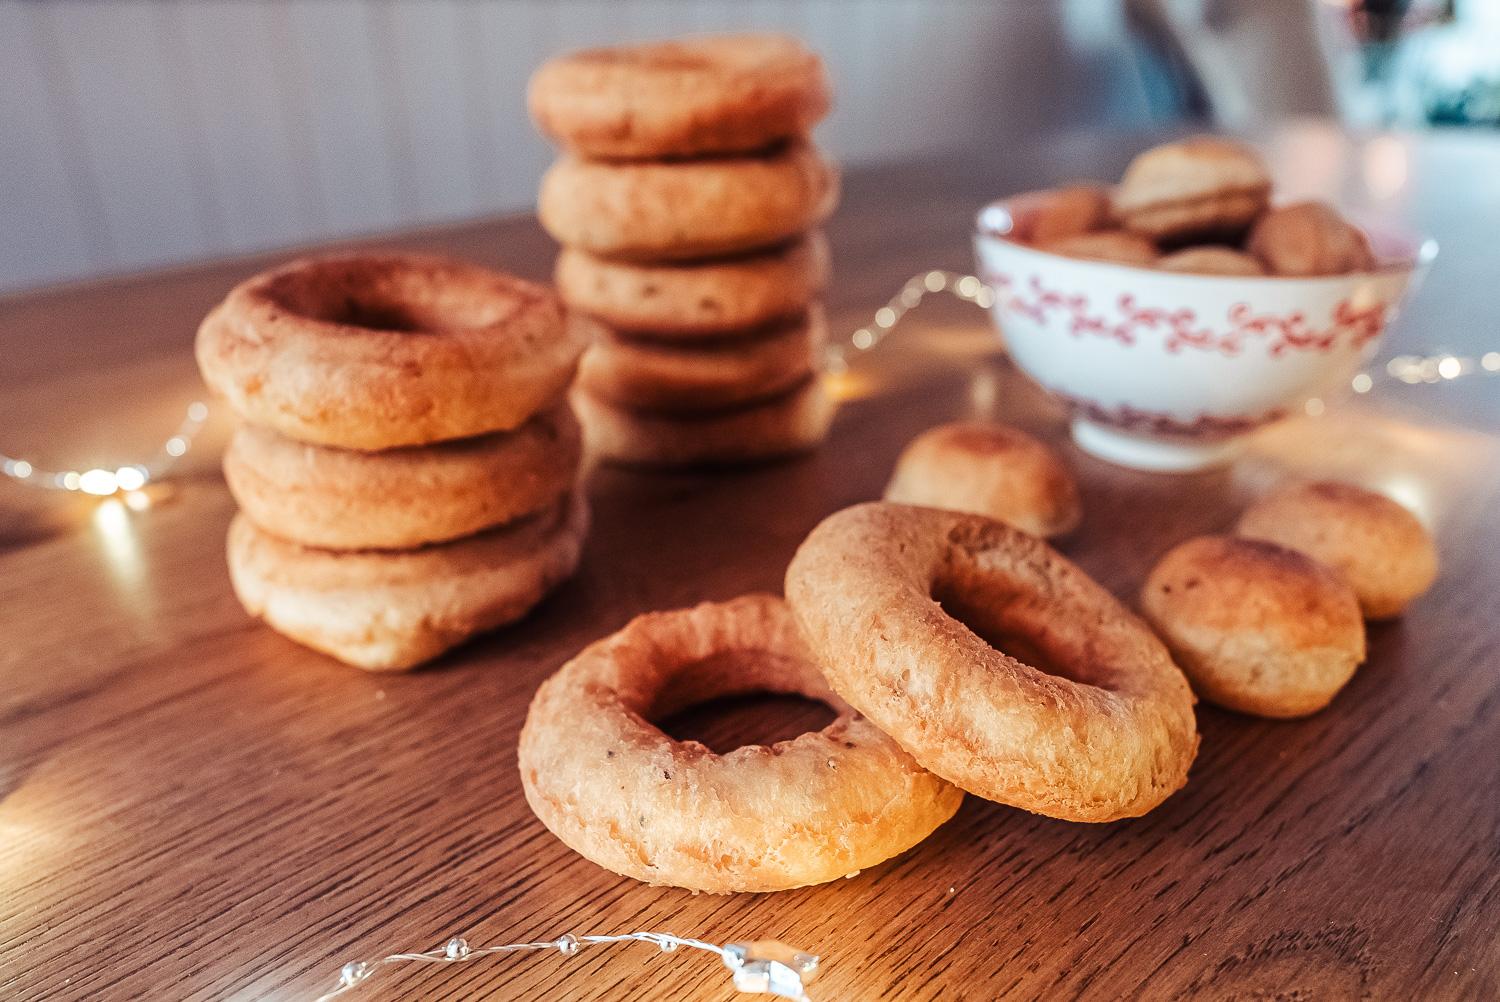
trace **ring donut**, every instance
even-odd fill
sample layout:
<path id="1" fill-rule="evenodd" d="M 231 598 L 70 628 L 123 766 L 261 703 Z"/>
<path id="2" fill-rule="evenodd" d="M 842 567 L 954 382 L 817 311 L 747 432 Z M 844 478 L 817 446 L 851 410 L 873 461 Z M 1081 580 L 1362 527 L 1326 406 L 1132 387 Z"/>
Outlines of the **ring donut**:
<path id="1" fill-rule="evenodd" d="M 1144 814 L 1183 785 L 1198 745 L 1190 687 L 1159 639 L 1105 590 L 1040 540 L 982 516 L 876 502 L 845 509 L 824 520 L 801 545 L 786 574 L 786 596 L 832 688 L 927 768 L 976 795 L 1056 818 L 1100 822 Z M 1034 651 L 1063 674 L 1049 673 L 1004 650 L 1029 658 Z"/>
<path id="2" fill-rule="evenodd" d="M 557 397 L 570 382 L 585 339 L 565 321 L 561 304 L 551 291 L 513 277 L 454 260 L 420 255 L 358 254 L 300 259 L 242 282 L 202 322 L 195 349 L 204 380 L 243 419 L 307 443 L 376 451 L 513 429 Z"/>
<path id="3" fill-rule="evenodd" d="M 757 329 L 800 315 L 826 286 L 831 269 L 827 239 L 817 231 L 789 244 L 753 255 L 689 263 L 649 264 L 612 261 L 566 247 L 559 252 L 554 273 L 558 291 L 570 308 L 593 316 L 614 329 L 658 340 L 693 341 Z"/>
<path id="4" fill-rule="evenodd" d="M 238 427 L 224 455 L 224 472 L 230 491 L 247 517 L 265 531 L 295 543 L 336 550 L 406 549 L 470 535 L 530 515 L 552 504 L 574 487 L 582 445 L 578 423 L 566 403 L 558 403 L 512 431 L 424 446 L 365 452 L 304 444 L 251 424 Z"/>
<path id="5" fill-rule="evenodd" d="M 892 741 L 832 694 L 817 670 L 784 603 L 771 595 L 751 595 L 723 603 L 639 616 L 620 631 L 589 646 L 539 687 L 520 736 L 518 759 L 525 796 L 541 822 L 573 850 L 609 870 L 653 884 L 717 893 L 782 890 L 850 876 L 914 846 L 955 813 L 963 793 L 920 767 Z M 649 722 L 710 698 L 756 692 L 788 693 L 826 702 L 839 714 L 829 726 L 771 746 L 749 745 L 720 756 L 697 741 L 676 741 Z"/>
<path id="6" fill-rule="evenodd" d="M 263 532 L 242 515 L 234 517 L 226 543 L 232 586 L 246 610 L 286 636 L 354 666 L 377 672 L 410 669 L 477 634 L 519 620 L 576 568 L 588 522 L 587 502 L 576 492 L 550 508 L 522 520 L 466 538 L 409 551 L 336 551 L 303 547 Z"/>
<path id="7" fill-rule="evenodd" d="M 769 399 L 805 381 L 819 365 L 826 340 L 826 324 L 821 307 L 815 306 L 793 321 L 751 336 L 685 344 L 639 340 L 621 336 L 602 325 L 596 325 L 594 337 L 580 364 L 577 385 L 597 397 L 623 407 L 656 412 L 685 413 L 721 410 Z"/>
<path id="8" fill-rule="evenodd" d="M 777 245 L 821 224 L 832 212 L 838 199 L 839 177 L 836 166 L 806 142 L 794 142 L 769 154 L 681 161 L 612 163 L 587 160 L 565 155 L 548 170 L 541 183 L 537 210 L 541 224 L 559 243 L 603 257 L 630 260 L 670 261 L 735 254 Z"/>

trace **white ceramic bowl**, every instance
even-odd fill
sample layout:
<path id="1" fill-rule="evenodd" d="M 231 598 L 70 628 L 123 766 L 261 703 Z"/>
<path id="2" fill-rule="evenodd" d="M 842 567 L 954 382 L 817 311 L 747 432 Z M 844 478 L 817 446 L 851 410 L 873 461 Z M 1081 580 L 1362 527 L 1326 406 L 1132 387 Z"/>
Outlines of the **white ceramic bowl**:
<path id="1" fill-rule="evenodd" d="M 1411 284 L 1436 253 L 1436 244 L 1365 227 L 1381 265 L 1369 273 L 1313 278 L 1203 276 L 1071 258 L 1034 249 L 1011 238 L 1025 227 L 1025 213 L 1039 202 L 1032 196 L 992 203 L 979 213 L 975 241 L 980 275 L 994 292 L 993 316 L 1016 366 L 1072 408 L 1074 441 L 1087 452 L 1125 466 L 1160 471 L 1187 471 L 1231 461 L 1246 434 L 1304 408 L 1309 399 L 1341 391 L 1373 352 Z"/>

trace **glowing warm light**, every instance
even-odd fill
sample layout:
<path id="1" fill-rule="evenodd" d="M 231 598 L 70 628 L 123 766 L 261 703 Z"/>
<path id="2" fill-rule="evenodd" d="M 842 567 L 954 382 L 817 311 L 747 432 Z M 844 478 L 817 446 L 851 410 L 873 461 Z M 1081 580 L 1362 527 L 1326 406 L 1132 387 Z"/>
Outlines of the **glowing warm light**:
<path id="1" fill-rule="evenodd" d="M 931 292 L 937 292 L 942 290 L 946 284 L 946 277 L 941 271 L 930 271 L 925 277 L 923 282 L 926 289 Z"/>
<path id="2" fill-rule="evenodd" d="M 147 478 L 144 469 L 138 466 L 120 467 L 114 474 L 116 485 L 119 490 L 129 492 L 138 490 L 145 485 Z"/>
<path id="3" fill-rule="evenodd" d="M 78 489 L 86 493 L 98 496 L 108 496 L 115 493 L 118 487 L 115 474 L 110 471 L 96 468 L 84 472 L 79 476 Z"/>
<path id="4" fill-rule="evenodd" d="M 888 328 L 894 325 L 897 318 L 894 310 L 887 306 L 879 308 L 875 315 L 874 321 L 877 326 L 884 328 Z"/>
<path id="5" fill-rule="evenodd" d="M 1493 372 L 1500 371 L 1500 352 L 1492 351 L 1484 354 L 1480 361 L 1481 366 L 1487 371 Z"/>
<path id="6" fill-rule="evenodd" d="M 172 457 L 180 457 L 185 454 L 187 447 L 186 441 L 180 437 L 174 437 L 167 440 L 164 446 L 164 450 Z"/>
<path id="7" fill-rule="evenodd" d="M 969 275 L 965 275 L 957 284 L 957 290 L 959 294 L 964 297 L 971 298 L 975 297 L 981 288 L 981 284 L 975 276 Z"/>
<path id="8" fill-rule="evenodd" d="M 870 348 L 874 342 L 874 336 L 872 332 L 864 327 L 855 331 L 851 337 L 851 342 L 855 348 L 862 351 Z"/>
<path id="9" fill-rule="evenodd" d="M 1355 393 L 1363 394 L 1369 392 L 1373 387 L 1373 380 L 1367 373 L 1361 373 L 1352 378 L 1351 385 Z"/>
<path id="10" fill-rule="evenodd" d="M 1445 379 L 1456 379 L 1462 372 L 1462 365 L 1459 359 L 1448 355 L 1437 362 L 1437 371 L 1438 375 Z"/>
<path id="11" fill-rule="evenodd" d="M 139 541 L 126 505 L 116 498 L 111 497 L 100 503 L 93 512 L 92 519 L 94 529 L 101 541 L 104 554 L 111 570 L 120 584 L 133 588 L 139 583 L 143 569 Z"/>
<path id="12" fill-rule="evenodd" d="M 189 407 L 187 413 L 189 420 L 196 422 L 202 422 L 207 418 L 208 412 L 207 405 L 201 402 L 194 402 Z"/>
<path id="13" fill-rule="evenodd" d="M 81 478 L 80 474 L 75 471 L 68 471 L 62 475 L 61 480 L 63 486 L 66 490 L 75 491 L 80 488 Z"/>
<path id="14" fill-rule="evenodd" d="M 19 460 L 14 463 L 12 471 L 15 477 L 23 479 L 30 477 L 33 471 L 32 464 L 25 460 Z"/>
<path id="15" fill-rule="evenodd" d="M 124 501 L 127 507 L 134 511 L 142 511 L 150 507 L 152 503 L 150 496 L 144 492 L 138 491 L 130 491 L 124 495 Z"/>
<path id="16" fill-rule="evenodd" d="M 824 373 L 824 385 L 830 395 L 835 401 L 842 402 L 864 398 L 871 396 L 879 389 L 879 382 L 869 375 L 853 371 L 835 372 Z"/>
<path id="17" fill-rule="evenodd" d="M 1305 410 L 1308 415 L 1315 417 L 1320 416 L 1324 413 L 1326 408 L 1324 401 L 1319 398 L 1312 398 L 1307 401 L 1305 405 Z"/>

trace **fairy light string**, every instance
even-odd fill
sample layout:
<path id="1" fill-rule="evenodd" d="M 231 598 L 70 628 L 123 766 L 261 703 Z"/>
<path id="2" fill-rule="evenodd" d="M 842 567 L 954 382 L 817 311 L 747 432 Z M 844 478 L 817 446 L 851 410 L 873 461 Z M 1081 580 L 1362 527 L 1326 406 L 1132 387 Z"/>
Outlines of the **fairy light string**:
<path id="1" fill-rule="evenodd" d="M 613 935 L 562 935 L 559 939 L 473 947 L 463 937 L 450 938 L 442 948 L 424 952 L 394 953 L 373 961 L 350 961 L 339 970 L 336 987 L 319 997 L 316 1002 L 328 1002 L 353 990 L 373 977 L 382 968 L 408 964 L 456 964 L 504 954 L 554 950 L 565 957 L 575 956 L 584 946 L 635 943 L 651 944 L 666 954 L 685 948 L 706 952 L 719 957 L 737 991 L 812 1002 L 805 988 L 819 972 L 820 957 L 775 941 L 732 943 L 722 946 L 696 939 L 680 937 L 667 933 L 647 931 Z"/>
<path id="2" fill-rule="evenodd" d="M 38 489 L 86 494 L 100 497 L 137 492 L 149 484 L 163 480 L 191 448 L 208 415 L 208 406 L 199 400 L 190 404 L 180 425 L 148 461 L 107 468 L 49 470 L 28 459 L 0 452 L 0 474 L 14 482 Z M 987 310 L 995 304 L 995 291 L 975 275 L 936 269 L 916 274 L 905 282 L 895 296 L 875 312 L 869 322 L 855 329 L 844 344 L 829 345 L 826 363 L 829 374 L 839 377 L 849 371 L 851 352 L 857 356 L 876 348 L 900 323 L 907 314 L 933 295 L 946 295 Z M 1451 354 L 1393 356 L 1381 367 L 1363 370 L 1352 377 L 1350 387 L 1355 394 L 1367 394 L 1383 379 L 1411 385 L 1437 384 L 1475 376 L 1500 376 L 1500 351 L 1489 351 L 1474 357 Z M 1325 412 L 1324 400 L 1308 400 L 1305 411 L 1314 417 Z"/>

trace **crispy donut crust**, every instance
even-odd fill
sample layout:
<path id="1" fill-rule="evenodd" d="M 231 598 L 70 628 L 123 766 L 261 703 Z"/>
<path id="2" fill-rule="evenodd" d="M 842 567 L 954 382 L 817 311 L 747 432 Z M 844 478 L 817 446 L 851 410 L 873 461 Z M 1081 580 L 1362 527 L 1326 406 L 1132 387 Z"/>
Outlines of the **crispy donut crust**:
<path id="1" fill-rule="evenodd" d="M 892 741 L 835 696 L 821 677 L 784 603 L 772 595 L 749 595 L 731 601 L 639 616 L 618 632 L 587 647 L 538 688 L 520 737 L 518 760 L 525 796 L 537 816 L 562 842 L 602 867 L 646 882 L 714 893 L 782 890 L 841 878 L 897 855 L 923 839 L 957 812 L 963 793 L 922 768 Z M 791 693 L 826 702 L 839 714 L 829 726 L 768 747 L 750 744 L 721 756 L 698 742 L 673 740 L 649 721 L 710 698 L 756 692 Z"/>
<path id="2" fill-rule="evenodd" d="M 838 169 L 809 143 L 797 142 L 763 155 L 669 162 L 608 163 L 563 156 L 548 170 L 541 183 L 538 208 L 541 224 L 558 242 L 603 257 L 642 261 L 671 261 L 736 254 L 773 246 L 821 224 L 835 208 L 839 189 Z"/>
<path id="3" fill-rule="evenodd" d="M 554 141 L 586 156 L 604 159 L 659 158 L 756 151 L 784 139 L 805 136 L 831 107 L 831 88 L 821 60 L 797 40 L 785 35 L 745 33 L 589 49 L 551 59 L 537 70 L 528 85 L 528 109 L 540 129 Z"/>
<path id="4" fill-rule="evenodd" d="M 571 381 L 585 337 L 565 323 L 560 300 L 546 288 L 497 272 L 445 258 L 408 254 L 349 254 L 299 259 L 240 284 L 203 321 L 196 340 L 197 361 L 206 382 L 241 418 L 301 441 L 344 448 L 374 450 L 474 436 L 517 427 L 559 395 Z"/>
<path id="5" fill-rule="evenodd" d="M 927 768 L 972 793 L 1045 816 L 1099 823 L 1146 813 L 1183 785 L 1198 745 L 1191 689 L 1159 640 L 1105 590 L 1037 538 L 985 517 L 875 501 L 829 515 L 803 542 L 786 573 L 786 596 L 831 686 Z M 1046 673 L 992 646 L 980 632 L 1017 651 L 1036 650 L 1070 676 Z"/>
<path id="6" fill-rule="evenodd" d="M 748 336 L 678 344 L 623 337 L 603 325 L 596 323 L 593 339 L 580 364 L 577 385 L 598 398 L 625 408 L 668 413 L 692 413 L 717 410 L 767 400 L 805 381 L 820 364 L 826 341 L 826 321 L 821 307 L 815 306 L 794 320 Z"/>
<path id="7" fill-rule="evenodd" d="M 614 329 L 653 339 L 682 340 L 716 337 L 759 328 L 801 315 L 827 284 L 831 269 L 827 240 L 817 231 L 789 244 L 756 254 L 724 260 L 662 265 L 612 261 L 570 248 L 563 248 L 556 262 L 555 278 L 559 292 L 569 308 L 587 313 Z"/>
<path id="8" fill-rule="evenodd" d="M 354 666 L 373 671 L 397 671 L 415 667 L 472 636 L 519 619 L 575 570 L 588 524 L 587 503 L 576 493 L 548 509 L 509 525 L 460 540 L 409 551 L 342 552 L 303 547 L 260 531 L 243 515 L 236 516 L 228 532 L 228 562 L 234 590 L 247 611 L 290 638 Z"/>
<path id="9" fill-rule="evenodd" d="M 1014 427 L 988 422 L 956 422 L 932 428 L 914 438 L 902 451 L 884 497 L 889 501 L 986 515 L 1034 535 L 1047 537 L 1065 534 L 1076 527 L 1082 515 L 1077 484 L 1058 455 L 1044 443 Z"/>
<path id="10" fill-rule="evenodd" d="M 371 452 L 308 445 L 248 424 L 238 428 L 224 456 L 225 480 L 242 511 L 263 531 L 306 546 L 345 550 L 404 549 L 455 539 L 510 522 L 550 506 L 575 486 L 582 448 L 579 426 L 566 402 L 560 402 L 512 431 L 430 445 Z"/>
<path id="11" fill-rule="evenodd" d="M 1241 517 L 1236 531 L 1243 536 L 1270 541 L 1304 553 L 1337 571 L 1354 590 L 1366 618 L 1381 619 L 1399 616 L 1410 602 L 1431 587 L 1438 574 L 1438 553 L 1430 533 L 1409 510 L 1386 496 L 1350 484 L 1326 481 L 1292 485 L 1274 491 L 1252 505 Z"/>
<path id="12" fill-rule="evenodd" d="M 618 407 L 576 387 L 571 398 L 584 430 L 586 453 L 615 464 L 651 468 L 713 467 L 759 462 L 799 454 L 816 448 L 827 435 L 836 407 L 816 375 L 784 395 L 735 409 L 686 415 L 653 413 Z"/>
<path id="13" fill-rule="evenodd" d="M 1142 589 L 1142 609 L 1188 676 L 1196 693 L 1209 702 L 1240 712 L 1274 718 L 1306 716 L 1324 708 L 1353 675 L 1365 655 L 1365 631 L 1355 596 L 1333 571 L 1302 554 L 1268 542 L 1224 536 L 1205 536 L 1186 541 L 1167 553 L 1153 569 Z"/>

